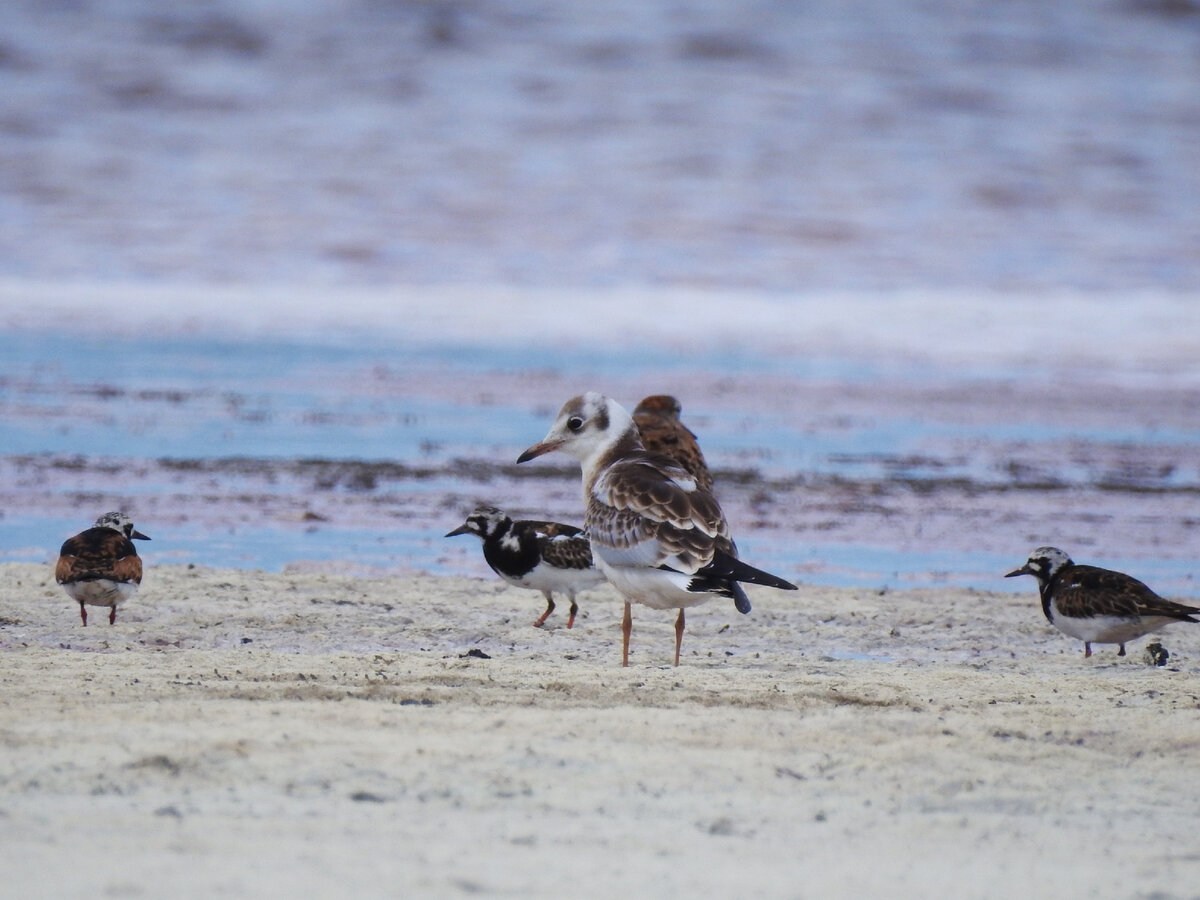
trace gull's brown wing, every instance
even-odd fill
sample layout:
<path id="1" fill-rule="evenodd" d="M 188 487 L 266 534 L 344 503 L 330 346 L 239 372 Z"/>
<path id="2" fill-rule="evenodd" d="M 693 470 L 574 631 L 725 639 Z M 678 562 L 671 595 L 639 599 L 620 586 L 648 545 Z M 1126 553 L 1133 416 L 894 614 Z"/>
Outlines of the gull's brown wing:
<path id="1" fill-rule="evenodd" d="M 685 572 L 693 572 L 711 562 L 717 550 L 732 553 L 728 526 L 720 506 L 710 492 L 694 487 L 695 481 L 689 474 L 662 457 L 640 453 L 612 464 L 595 483 L 588 503 L 587 530 L 593 542 L 615 551 L 632 563 L 655 566 L 667 565 Z"/>

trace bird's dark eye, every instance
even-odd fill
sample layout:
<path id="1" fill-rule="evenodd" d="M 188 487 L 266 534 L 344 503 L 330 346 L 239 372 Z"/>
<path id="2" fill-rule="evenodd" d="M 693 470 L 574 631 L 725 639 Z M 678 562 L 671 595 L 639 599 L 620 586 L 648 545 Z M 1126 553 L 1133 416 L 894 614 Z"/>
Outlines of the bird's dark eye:
<path id="1" fill-rule="evenodd" d="M 573 432 L 577 432 L 583 427 L 584 421 L 580 416 L 574 416 L 569 418 L 566 424 L 568 429 Z"/>

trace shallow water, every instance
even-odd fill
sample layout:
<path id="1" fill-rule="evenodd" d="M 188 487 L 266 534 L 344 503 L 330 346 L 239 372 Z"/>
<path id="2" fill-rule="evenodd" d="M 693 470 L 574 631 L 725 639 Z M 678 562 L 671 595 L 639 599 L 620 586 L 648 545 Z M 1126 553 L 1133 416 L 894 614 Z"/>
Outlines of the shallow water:
<path id="1" fill-rule="evenodd" d="M 36 329 L 0 334 L 5 367 L 0 382 L 3 506 L 0 559 L 47 560 L 60 541 L 109 508 L 123 507 L 154 540 L 142 548 L 147 560 L 272 569 L 296 567 L 487 574 L 475 540 L 441 538 L 477 501 L 493 502 L 521 515 L 580 520 L 577 468 L 564 457 L 516 467 L 516 455 L 543 435 L 562 400 L 584 387 L 599 386 L 630 405 L 646 393 L 675 392 L 718 477 L 718 490 L 746 559 L 802 581 L 871 587 L 949 584 L 1029 591 L 1034 587 L 998 578 L 1041 543 L 1057 543 L 1082 560 L 1127 567 L 1163 591 L 1193 595 L 1194 498 L 1200 490 L 1200 431 L 1191 418 L 1193 391 L 1096 383 L 1059 374 L 905 364 L 900 358 L 863 366 L 850 359 L 727 351 L 716 358 L 694 355 L 656 356 L 637 346 L 526 351 L 495 343 L 400 343 L 335 335 L 289 340 L 219 338 L 206 334 L 88 339 Z"/>

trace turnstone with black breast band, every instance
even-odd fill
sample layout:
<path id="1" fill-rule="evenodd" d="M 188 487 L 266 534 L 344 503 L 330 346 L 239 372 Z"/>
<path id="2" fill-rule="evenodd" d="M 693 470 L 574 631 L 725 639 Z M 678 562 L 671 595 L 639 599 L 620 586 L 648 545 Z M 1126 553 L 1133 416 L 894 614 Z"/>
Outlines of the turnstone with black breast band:
<path id="1" fill-rule="evenodd" d="M 567 628 L 573 627 L 578 608 L 575 594 L 604 582 L 604 576 L 594 567 L 589 541 L 580 528 L 562 523 L 536 520 L 515 520 L 496 507 L 484 505 L 476 508 L 459 527 L 449 532 L 446 537 L 471 533 L 481 538 L 485 560 L 496 574 L 513 585 L 541 591 L 547 602 L 546 610 L 533 624 L 540 628 L 555 609 L 554 592 L 566 593 L 570 604 Z"/>
<path id="2" fill-rule="evenodd" d="M 56 580 L 79 605 L 83 626 L 87 625 L 86 605 L 110 607 L 109 622 L 115 624 L 118 606 L 135 595 L 142 579 L 142 562 L 132 541 L 151 539 L 136 530 L 130 518 L 121 512 L 110 512 L 97 519 L 94 526 L 66 540 L 61 547 L 55 570 Z"/>
<path id="3" fill-rule="evenodd" d="M 580 461 L 586 512 L 584 525 L 597 566 L 624 597 L 622 666 L 628 666 L 628 647 L 632 624 L 631 600 L 658 609 L 678 609 L 674 664 L 678 664 L 686 609 L 718 596 L 731 597 L 740 612 L 748 613 L 751 605 L 739 581 L 795 590 L 795 584 L 745 564 L 736 557 L 725 516 L 712 493 L 699 487 L 694 477 L 669 458 L 645 450 L 632 416 L 618 403 L 599 393 L 589 392 L 571 399 L 564 405 L 545 439 L 519 455 L 519 464 L 558 449 Z"/>
<path id="4" fill-rule="evenodd" d="M 1024 565 L 1004 576 L 1034 575 L 1038 582 L 1043 612 L 1049 622 L 1061 632 L 1084 642 L 1086 659 L 1092 655 L 1092 643 L 1115 643 L 1119 645 L 1118 657 L 1126 655 L 1125 644 L 1174 622 L 1198 622 L 1193 617 L 1200 609 L 1164 599 L 1142 582 L 1124 573 L 1087 565 L 1077 565 L 1061 549 L 1045 546 L 1034 550 Z"/>

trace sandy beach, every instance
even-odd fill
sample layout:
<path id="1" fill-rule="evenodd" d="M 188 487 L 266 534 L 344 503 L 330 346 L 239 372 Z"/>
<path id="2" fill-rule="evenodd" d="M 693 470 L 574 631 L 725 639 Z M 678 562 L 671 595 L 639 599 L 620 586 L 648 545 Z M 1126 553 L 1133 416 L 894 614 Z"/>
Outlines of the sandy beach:
<path id="1" fill-rule="evenodd" d="M 487 578 L 378 578 L 157 566 L 115 624 L 84 627 L 46 565 L 12 563 L 0 566 L 0 678 L 3 684 L 0 826 L 7 896 L 110 897 L 495 895 L 998 896 L 1196 897 L 1200 876 L 1198 746 L 1200 628 L 1180 625 L 1160 637 L 1173 654 L 1165 668 L 1147 664 L 1140 641 L 1123 660 L 1105 646 L 1091 659 L 1042 621 L 1032 581 L 1024 597 L 967 590 L 861 591 L 804 586 L 794 595 L 754 588 L 749 617 L 714 602 L 690 612 L 682 666 L 670 667 L 671 615 L 635 609 L 632 665 L 619 668 L 619 601 L 608 587 L 584 594 L 577 627 L 567 631 L 561 613 L 535 630 L 540 597 Z"/>

